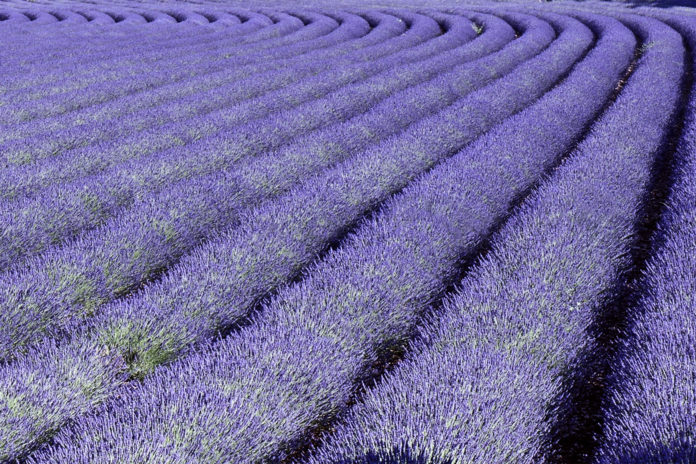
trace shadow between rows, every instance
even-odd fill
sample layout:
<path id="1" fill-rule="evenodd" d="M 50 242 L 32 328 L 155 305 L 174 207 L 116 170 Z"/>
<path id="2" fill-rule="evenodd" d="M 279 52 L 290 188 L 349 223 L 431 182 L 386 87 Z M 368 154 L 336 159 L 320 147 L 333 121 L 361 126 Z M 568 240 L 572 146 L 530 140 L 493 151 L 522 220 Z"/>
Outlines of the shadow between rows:
<path id="1" fill-rule="evenodd" d="M 554 160 L 537 179 L 513 198 L 506 212 L 492 224 L 480 244 L 461 257 L 458 272 L 442 293 L 434 297 L 434 302 L 425 314 L 421 314 L 417 326 L 413 328 L 406 338 L 407 342 L 397 345 L 379 346 L 375 349 L 378 361 L 375 365 L 366 366 L 363 376 L 355 379 L 355 393 L 347 404 L 345 409 L 327 422 L 318 423 L 299 442 L 285 443 L 284 450 L 287 454 L 277 462 L 284 464 L 291 464 L 302 462 L 310 456 L 323 438 L 332 433 L 335 425 L 345 419 L 348 411 L 361 400 L 367 390 L 374 388 L 404 359 L 413 343 L 423 340 L 421 323 L 426 323 L 431 318 L 436 323 L 438 314 L 442 311 L 445 296 L 457 291 L 459 282 L 465 277 L 474 264 L 485 258 L 492 248 L 494 239 L 512 216 L 516 213 L 526 200 L 571 154 L 590 131 L 595 121 L 615 99 L 617 95 L 612 95 L 598 112 L 594 119 L 590 120 L 561 156 Z M 414 454 L 405 446 L 394 446 L 389 455 L 370 451 L 360 458 L 337 462 L 333 464 L 452 464 L 448 460 L 434 460 L 432 456 L 422 453 Z M 575 66 L 571 66 L 544 94 L 530 102 L 528 106 L 532 106 L 563 82 L 573 70 Z M 597 31 L 587 24 L 594 34 L 593 41 L 578 59 L 576 64 L 582 61 L 597 43 Z M 499 124 L 519 113 L 510 115 Z M 435 165 L 422 175 L 433 169 Z"/>
<path id="2" fill-rule="evenodd" d="M 442 162 L 454 155 L 464 147 L 460 147 L 443 157 L 432 166 L 403 186 L 390 192 L 386 197 L 372 206 L 361 216 L 338 231 L 324 250 L 316 255 L 313 261 L 299 269 L 283 284 L 259 298 L 250 313 L 239 321 L 223 328 L 218 333 L 215 342 L 239 331 L 255 322 L 265 304 L 269 301 L 284 287 L 299 282 L 304 278 L 306 270 L 331 252 L 344 244 L 347 238 L 363 224 L 370 220 L 381 211 L 383 204 L 400 193 L 415 180 L 425 175 Z M 356 384 L 361 386 L 350 404 L 357 402 L 366 388 L 371 388 L 395 365 L 402 359 L 406 352 L 406 345 L 385 347 L 381 352 L 390 353 L 389 357 L 383 355 L 379 365 L 369 367 L 365 376 L 355 380 Z M 303 438 L 298 442 L 288 443 L 283 447 L 287 452 L 282 462 L 290 462 L 305 454 L 332 425 L 335 420 L 328 424 L 323 423 L 308 432 L 308 436 Z M 454 289 L 456 284 L 464 275 L 470 266 L 491 247 L 487 238 L 479 247 L 462 258 L 461 272 L 438 299 Z M 542 176 L 527 189 L 516 197 L 506 214 L 489 230 L 489 237 L 500 229 L 513 212 L 538 185 L 545 176 Z M 408 451 L 401 450 L 395 459 L 410 459 L 410 461 L 394 461 L 398 462 L 425 463 L 426 456 L 410 456 Z M 541 96 L 528 104 L 533 105 L 566 78 L 572 72 L 574 65 L 567 72 L 560 76 L 556 84 Z M 582 61 L 596 43 L 596 33 L 593 41 L 576 62 Z M 570 150 L 554 162 L 547 172 L 553 169 L 572 151 Z M 49 439 L 41 446 L 49 446 L 53 441 Z M 164 270 L 150 281 L 158 280 Z M 27 462 L 25 456 L 16 462 Z M 415 329 L 411 339 L 418 337 Z M 132 381 L 126 383 L 123 388 L 128 388 Z M 366 455 L 366 459 L 373 459 L 373 456 Z M 504 120 L 514 116 L 509 114 Z"/>
<path id="3" fill-rule="evenodd" d="M 645 269 L 648 260 L 659 241 L 656 231 L 664 210 L 664 205 L 674 178 L 674 154 L 683 129 L 686 107 L 693 82 L 693 70 L 689 46 L 685 44 L 685 68 L 681 84 L 681 94 L 671 117 L 670 128 L 663 138 L 660 152 L 656 155 L 647 188 L 639 209 L 639 221 L 635 226 L 636 234 L 630 250 L 632 266 L 623 272 L 612 285 L 607 301 L 594 312 L 587 334 L 590 341 L 587 348 L 583 350 L 562 380 L 561 392 L 547 412 L 547 420 L 550 426 L 550 432 L 546 438 L 548 453 L 547 462 L 562 464 L 590 463 L 600 442 L 604 423 L 602 406 L 608 393 L 608 378 L 617 362 L 617 350 L 631 316 L 629 311 L 634 307 L 640 291 L 637 281 Z M 630 76 L 640 55 L 640 47 L 624 83 Z M 646 450 L 646 456 L 653 451 Z"/>

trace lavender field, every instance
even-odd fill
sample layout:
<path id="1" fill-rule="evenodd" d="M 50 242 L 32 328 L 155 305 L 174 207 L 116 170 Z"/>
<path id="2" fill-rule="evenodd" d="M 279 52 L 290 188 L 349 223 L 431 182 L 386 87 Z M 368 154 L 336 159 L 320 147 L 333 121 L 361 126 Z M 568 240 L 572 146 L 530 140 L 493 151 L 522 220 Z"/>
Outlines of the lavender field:
<path id="1" fill-rule="evenodd" d="M 216 1 L 0 0 L 0 463 L 141 464 L 504 464 L 696 464 L 696 94 L 693 70 L 696 59 L 696 10 L 674 2 L 472 1 L 419 0 Z"/>

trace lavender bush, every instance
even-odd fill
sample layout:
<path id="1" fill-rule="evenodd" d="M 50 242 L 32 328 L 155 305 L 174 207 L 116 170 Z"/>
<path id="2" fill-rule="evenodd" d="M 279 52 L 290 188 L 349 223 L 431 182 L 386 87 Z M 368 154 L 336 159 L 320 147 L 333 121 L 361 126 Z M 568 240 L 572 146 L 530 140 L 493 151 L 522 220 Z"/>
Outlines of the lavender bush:
<path id="1" fill-rule="evenodd" d="M 552 431 L 547 415 L 566 407 L 568 370 L 582 369 L 582 351 L 592 343 L 588 328 L 612 298 L 613 287 L 631 265 L 629 254 L 642 201 L 650 179 L 651 164 L 659 151 L 678 95 L 683 51 L 678 34 L 658 22 L 625 15 L 619 18 L 634 29 L 643 43 L 649 43 L 622 92 L 572 154 L 524 204 L 493 239 L 492 250 L 472 270 L 441 311 L 441 317 L 414 347 L 413 354 L 366 397 L 309 462 L 399 462 L 407 456 L 427 462 L 544 462 L 544 456 L 553 455 Z"/>
<path id="2" fill-rule="evenodd" d="M 667 201 L 667 208 L 660 223 L 654 252 L 637 287 L 640 296 L 631 311 L 631 324 L 620 348 L 605 404 L 606 425 L 602 443 L 596 461 L 602 463 L 686 463 L 696 460 L 696 415 L 696 381 L 696 328 L 693 317 L 696 309 L 696 254 L 696 169 L 696 94 L 691 90 L 687 110 L 687 119 L 674 160 L 675 181 Z M 668 22 L 682 33 L 690 47 L 692 60 L 696 43 L 696 28 L 692 22 L 679 18 L 668 18 Z"/>
<path id="3" fill-rule="evenodd" d="M 195 371 L 200 378 L 211 375 L 211 381 L 240 386 L 229 391 L 239 393 L 239 399 L 257 397 L 262 402 L 286 404 L 279 411 L 289 412 L 286 408 L 297 408 L 286 417 L 293 419 L 287 421 L 281 417 L 263 418 L 259 424 L 274 424 L 272 428 L 243 427 L 238 430 L 243 433 L 234 438 L 235 446 L 225 450 L 218 445 L 219 438 L 211 438 L 203 453 L 210 453 L 209 459 L 217 459 L 254 462 L 259 459 L 279 459 L 294 447 L 293 442 L 302 442 L 302 436 L 314 422 L 332 413 L 349 399 L 351 383 L 359 381 L 368 347 L 380 343 L 380 338 L 389 336 L 381 330 L 391 326 L 402 332 L 408 332 L 410 313 L 416 315 L 418 305 L 422 305 L 444 290 L 448 278 L 439 275 L 453 271 L 464 246 L 451 238 L 470 236 L 469 248 L 476 245 L 475 236 L 485 232 L 485 226 L 506 210 L 504 196 L 497 209 L 490 211 L 481 224 L 470 223 L 472 210 L 465 206 L 478 195 L 476 190 L 455 194 L 456 190 L 444 190 L 451 195 L 443 195 L 442 185 L 453 185 L 451 176 L 459 175 L 459 168 L 444 169 L 446 174 L 434 174 L 433 187 L 414 188 L 394 199 L 379 218 L 361 228 L 343 249 L 332 254 L 310 271 L 303 284 L 282 293 L 262 311 L 262 320 L 250 331 L 230 339 L 213 353 L 204 353 L 201 357 L 211 361 Z M 297 197 L 298 203 L 294 209 L 288 201 L 280 205 L 281 209 L 254 212 L 267 220 L 258 232 L 242 234 L 244 238 L 272 232 L 275 239 L 258 245 L 279 249 L 278 255 L 284 260 L 308 251 L 302 250 L 329 232 L 360 204 L 375 195 L 372 181 L 355 189 L 352 172 L 360 173 L 360 178 L 373 179 L 381 184 L 389 180 L 389 173 L 429 161 L 417 159 L 433 149 L 422 143 L 411 159 L 373 155 L 358 158 L 356 162 L 338 167 L 324 192 L 304 188 Z M 507 77 L 473 94 L 467 108 L 478 108 L 474 103 L 489 92 L 509 92 L 510 98 L 501 101 L 514 105 L 513 98 L 533 98 L 554 83 L 556 76 L 567 70 L 591 42 L 592 34 L 586 27 L 575 21 L 559 17 L 550 19 L 565 31 L 548 50 L 520 66 Z M 178 332 L 181 337 L 205 320 L 205 315 L 193 313 L 170 319 L 174 329 L 156 330 L 152 325 L 164 320 L 165 314 L 152 318 L 154 308 L 150 307 L 144 317 L 129 317 L 125 322 L 139 320 L 149 322 L 150 328 L 142 332 L 135 328 L 110 327 L 111 337 L 123 337 L 136 332 L 141 334 L 140 339 L 125 343 L 117 338 L 123 346 L 148 348 L 148 351 L 132 352 L 126 356 L 130 362 L 158 363 L 169 354 L 165 350 L 183 342 L 167 335 Z M 309 349 L 307 359 L 289 356 L 287 364 L 269 372 L 262 359 L 275 363 L 281 350 L 292 350 L 292 346 L 283 346 L 283 340 L 305 334 L 305 343 L 293 345 L 302 350 L 312 345 L 311 340 L 329 328 L 326 324 L 335 324 L 336 336 L 342 335 L 348 338 L 337 338 L 336 343 Z M 236 377 L 260 375 L 264 372 L 283 373 L 282 378 L 292 382 L 310 382 L 300 389 L 308 396 L 302 400 L 294 396 L 293 389 L 286 390 L 292 397 L 269 397 L 278 385 L 284 390 L 284 381 L 270 378 L 253 382 L 249 385 L 266 385 L 268 391 L 246 392 Z M 259 371 L 248 372 L 234 364 L 241 360 L 257 359 L 248 351 L 252 345 L 258 348 Z M 528 80 L 540 64 L 557 67 L 557 75 L 548 74 L 530 86 Z M 432 217 L 432 222 L 421 224 L 421 208 L 431 208 L 447 198 L 442 211 Z M 194 444 L 189 439 L 171 451 L 186 460 L 199 452 L 186 449 Z M 144 426 L 114 418 L 114 423 L 144 431 L 156 427 L 157 417 L 152 414 L 153 424 Z M 127 460 L 143 454 L 125 443 L 117 447 L 123 451 L 118 459 Z M 316 204 L 329 195 L 334 198 L 332 212 L 320 207 L 309 209 L 307 205 Z M 243 402 L 222 394 L 219 405 L 228 404 L 236 409 L 242 407 Z M 193 441 L 214 431 L 218 427 L 211 425 L 189 435 Z M 432 240 L 434 247 L 410 256 L 416 243 L 426 243 Z M 156 376 L 146 380 L 142 388 L 149 389 L 162 381 Z M 479 187 L 490 193 L 497 187 L 484 178 Z M 296 208 L 303 210 L 306 224 L 297 224 Z M 188 370 L 175 364 L 171 371 L 175 377 Z M 327 370 L 332 361 L 344 360 L 345 366 Z M 399 313 L 400 303 L 410 300 L 417 306 L 409 311 L 410 303 Z M 223 433 L 236 427 L 230 417 L 230 424 L 218 428 Z M 306 227 L 317 223 L 325 225 L 323 229 L 313 230 Z M 406 223 L 415 222 L 413 227 L 399 227 L 408 215 Z M 328 350 L 334 353 L 327 360 L 319 357 Z M 287 237 L 284 243 L 274 244 L 280 234 Z M 179 420 L 183 428 L 191 428 L 186 423 L 188 416 Z M 167 338 L 153 339 L 146 334 L 159 334 Z M 292 331 L 293 324 L 303 327 L 302 332 Z M 332 280 L 336 274 L 342 274 L 347 279 Z M 441 227 L 431 231 L 428 226 L 439 223 Z M 256 409 L 256 402 L 248 402 L 249 409 Z M 376 324 L 382 311 L 384 324 Z M 211 331 L 203 326 L 199 336 Z M 206 416 L 213 408 L 198 411 Z M 322 387 L 327 379 L 320 371 L 333 379 Z M 115 430 L 110 420 L 104 427 Z M 457 222 L 441 224 L 444 218 Z M 137 311 L 143 306 L 139 303 L 132 308 Z M 449 123 L 453 129 L 455 118 L 451 117 Z M 249 417 L 244 411 L 237 417 Z M 251 244 L 237 249 L 251 249 Z M 519 92 L 520 86 L 530 91 Z M 319 370 L 306 370 L 315 365 Z M 148 405 L 142 405 L 143 410 L 149 411 Z M 438 123 L 445 119 L 438 114 Z M 134 438 L 133 444 L 139 442 L 141 438 Z M 431 199 L 424 191 L 436 196 Z M 514 191 L 507 191 L 509 196 L 514 196 Z M 221 377 L 222 372 L 227 372 L 229 376 Z M 327 319 L 321 323 L 320 314 Z M 162 458 L 169 461 L 172 454 Z M 492 117 L 476 118 L 483 121 Z M 357 320 L 362 322 L 351 328 Z M 341 345 L 348 351 L 342 353 Z M 298 241 L 305 234 L 308 238 Z M 218 275 L 217 270 L 208 274 Z M 404 260 L 408 265 L 400 267 Z M 371 335 L 367 328 L 375 330 Z M 216 319 L 223 315 L 212 315 Z"/>
<path id="4" fill-rule="evenodd" d="M 664 9 L 600 1 L 386 0 L 378 3 L 314 0 L 299 5 L 280 0 L 5 0 L 0 3 L 0 463 L 355 463 L 685 463 L 694 461 L 694 341 L 695 241 L 693 61 L 696 57 L 696 11 L 682 7 Z"/>

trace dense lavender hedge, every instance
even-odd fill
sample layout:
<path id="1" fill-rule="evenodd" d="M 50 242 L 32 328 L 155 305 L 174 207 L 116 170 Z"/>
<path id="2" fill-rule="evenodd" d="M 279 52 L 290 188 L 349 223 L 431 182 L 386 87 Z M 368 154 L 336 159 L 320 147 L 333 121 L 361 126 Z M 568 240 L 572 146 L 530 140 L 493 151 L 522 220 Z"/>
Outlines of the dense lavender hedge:
<path id="1" fill-rule="evenodd" d="M 687 118 L 675 157 L 675 178 L 658 231 L 654 254 L 650 260 L 637 287 L 640 297 L 630 312 L 631 323 L 620 349 L 605 405 L 606 424 L 602 443 L 596 461 L 600 463 L 686 463 L 696 461 L 696 350 L 696 321 L 693 316 L 696 312 L 696 217 L 696 94 L 692 88 L 687 110 Z M 696 47 L 696 27 L 686 19 L 668 19 L 687 38 L 693 60 Z"/>
<path id="2" fill-rule="evenodd" d="M 523 66 L 521 75 L 513 74 L 446 109 L 414 125 L 404 132 L 310 180 L 276 203 L 246 213 L 240 222 L 243 227 L 203 249 L 186 262 L 175 275 L 168 276 L 158 287 L 105 312 L 95 326 L 79 344 L 97 345 L 92 348 L 109 366 L 113 351 L 129 362 L 128 368 L 135 376 L 148 372 L 196 340 L 203 341 L 214 335 L 217 329 L 235 322 L 248 314 L 257 299 L 295 273 L 363 213 L 438 160 L 451 154 L 463 143 L 531 98 L 528 94 L 518 95 L 518 90 L 534 73 L 538 59 Z M 63 402 L 49 399 L 51 414 L 36 415 L 47 403 L 40 395 L 30 399 L 33 404 L 4 418 L 8 424 L 23 422 L 31 424 L 19 436 L 42 434 L 67 413 L 70 418 L 119 384 L 107 380 L 119 374 L 119 370 L 108 367 L 106 382 L 99 378 L 91 379 L 89 392 L 75 394 L 75 385 L 68 379 Z M 542 49 L 554 38 L 553 29 L 547 24 L 529 16 L 512 16 L 511 20 L 530 28 L 508 52 L 504 49 L 492 56 L 489 62 L 507 70 Z M 25 392 L 23 385 L 35 372 L 38 357 L 31 353 L 17 363 L 18 369 L 6 391 Z M 565 56 L 558 66 L 568 66 L 577 55 L 570 52 L 582 45 L 572 45 L 577 33 L 566 32 L 563 41 L 544 55 L 546 61 Z M 509 95 L 509 101 L 501 101 L 499 108 L 488 108 L 480 103 L 501 92 Z M 481 116 L 475 120 L 458 122 L 461 115 L 474 110 Z M 60 360 L 78 366 L 81 360 L 70 357 L 70 345 Z M 236 257 L 231 263 L 219 260 L 219 256 Z M 47 383 L 64 383 L 66 379 L 50 378 Z M 326 209 L 327 198 L 333 199 L 334 208 Z M 7 437 L 13 437 L 18 431 L 8 427 Z M 21 450 L 26 444 L 25 438 L 18 443 Z M 546 77 L 547 86 L 553 81 L 551 75 Z M 209 277 L 208 281 L 199 280 L 201 275 Z M 153 323 L 163 328 L 147 328 Z M 278 241 L 280 231 L 284 232 L 282 241 Z M 317 191 L 316 184 L 325 186 Z M 317 230 L 314 224 L 324 224 Z"/>
<path id="3" fill-rule="evenodd" d="M 0 457 L 2 463 L 86 462 L 209 463 L 229 462 L 332 463 L 595 462 L 689 462 L 695 460 L 693 316 L 695 289 L 694 94 L 685 99 L 696 48 L 696 14 L 686 9 L 631 8 L 605 2 L 527 2 L 384 0 L 382 6 L 319 0 L 298 7 L 281 0 L 245 1 L 61 0 L 57 2 L 6 0 L 0 3 Z"/>
<path id="4" fill-rule="evenodd" d="M 103 221 L 129 201 L 136 205 L 99 228 L 58 249 L 51 250 L 28 263 L 28 272 L 21 267 L 0 277 L 13 282 L 2 296 L 2 306 L 8 309 L 0 338 L 4 358 L 12 354 L 12 347 L 20 346 L 48 330 L 58 320 L 80 319 L 93 313 L 96 307 L 136 287 L 217 230 L 237 224 L 241 209 L 280 194 L 305 177 L 348 157 L 352 152 L 333 149 L 320 158 L 296 164 L 297 172 L 280 168 L 266 157 L 259 161 L 252 157 L 244 158 L 243 147 L 238 142 L 236 154 L 218 153 L 220 146 L 201 144 L 213 159 L 207 160 L 201 149 L 196 156 L 187 151 L 167 153 L 159 160 L 150 159 L 148 164 L 136 164 L 136 169 L 83 180 L 69 191 L 58 190 L 55 203 L 45 197 L 13 215 L 14 225 L 5 232 L 5 251 L 12 252 L 12 231 L 21 250 L 56 236 L 56 227 L 83 223 L 101 217 Z M 344 96 L 333 100 L 344 106 L 358 105 L 365 112 L 375 100 L 373 86 L 379 84 L 388 89 L 408 86 L 406 70 L 414 83 L 437 74 L 455 60 L 468 60 L 491 49 L 472 43 L 472 48 L 467 47 L 434 57 L 421 64 L 432 64 L 432 71 L 414 64 L 417 69 L 397 68 L 381 81 L 369 82 L 362 86 L 364 98 L 360 101 L 357 87 L 348 88 Z M 450 89 L 436 102 L 450 104 L 463 92 L 469 92 L 492 78 L 489 70 L 479 73 L 467 73 L 478 64 L 459 67 L 423 88 L 414 88 L 413 96 L 432 97 L 433 88 Z M 532 46 L 523 53 L 527 39 L 486 61 L 501 71 L 510 69 L 519 61 L 544 46 L 544 34 L 550 40 L 552 30 L 548 27 L 529 37 Z M 268 138 L 259 137 L 260 127 L 250 125 L 246 132 L 246 151 L 270 148 Z M 154 195 L 146 195 L 149 186 L 167 184 L 159 178 L 185 177 L 188 172 L 192 177 Z M 349 120 L 346 126 L 326 128 L 335 135 L 337 131 L 348 137 L 366 128 L 359 121 Z M 322 100 L 314 106 L 319 114 L 315 121 L 325 121 L 327 113 L 336 112 L 337 108 Z M 381 123 L 391 128 L 385 135 L 396 132 L 415 121 L 405 117 L 399 127 L 393 117 Z M 398 94 L 375 108 L 393 111 L 399 100 L 410 95 Z M 269 131 L 279 132 L 278 124 L 288 120 L 287 115 L 276 115 L 267 127 Z M 305 144 L 289 146 L 283 155 L 296 157 Z M 426 116 L 435 110 L 432 105 L 422 107 L 423 113 L 413 112 L 409 116 Z M 6 264 L 19 258 L 21 254 L 5 255 Z M 373 111 L 367 123 L 378 122 Z M 38 221 L 48 226 L 48 230 L 37 227 Z M 304 122 L 308 121 L 311 114 L 304 113 Z M 56 288 L 56 281 L 64 282 Z"/>
<path id="5" fill-rule="evenodd" d="M 394 338 L 405 337 L 421 309 L 445 289 L 462 253 L 476 245 L 498 215 L 504 214 L 516 188 L 502 189 L 509 178 L 503 174 L 493 186 L 487 177 L 457 185 L 464 159 L 458 167 L 438 169 L 389 203 L 375 219 L 362 226 L 344 246 L 310 269 L 301 283 L 282 292 L 261 310 L 261 316 L 251 328 L 146 379 L 143 385 L 123 394 L 133 409 L 123 410 L 109 402 L 102 409 L 114 415 L 85 419 L 56 439 L 64 444 L 69 433 L 78 434 L 85 448 L 72 450 L 70 446 L 47 459 L 77 462 L 99 462 L 114 450 L 119 461 L 133 462 L 155 451 L 166 462 L 197 462 L 278 460 L 303 443 L 306 432 L 341 409 L 375 357 L 372 350 Z M 548 18 L 564 31 L 548 50 L 517 68 L 511 75 L 472 95 L 482 99 L 488 92 L 507 93 L 510 97 L 500 100 L 514 107 L 541 94 L 569 69 L 592 41 L 592 33 L 578 22 L 562 17 Z M 325 193 L 321 187 L 303 192 L 304 216 L 309 224 L 325 224 L 321 234 L 331 230 L 330 224 L 348 213 L 357 196 L 369 183 L 356 190 L 351 179 L 352 169 L 345 165 L 338 173 L 352 185 L 343 193 L 337 188 L 346 181 L 337 178 Z M 280 232 L 292 239 L 282 245 L 281 253 L 292 256 L 311 243 L 293 238 L 307 234 L 297 222 L 298 214 L 286 214 L 287 204 L 282 210 L 258 212 L 275 221 L 276 227 L 264 227 L 257 234 L 273 230 L 276 241 Z M 386 174 L 401 164 L 413 165 L 415 160 L 381 157 L 374 161 L 388 162 L 386 169 L 365 157 L 357 160 L 363 174 L 359 178 L 386 182 Z M 163 429 L 163 418 L 179 400 L 179 395 L 203 400 L 175 419 L 184 435 Z M 307 209 L 307 202 L 331 195 L 335 211 Z M 196 313 L 172 320 L 180 333 L 196 322 Z M 492 201 L 491 210 L 472 202 L 498 191 L 508 193 Z M 97 443 L 106 432 L 119 443 L 108 451 Z M 536 76 L 539 65 L 557 72 Z M 161 396 L 163 383 L 177 385 Z M 497 166 L 500 159 L 482 157 Z M 153 324 L 162 320 L 148 312 Z M 480 221 L 471 217 L 480 210 Z M 423 151 L 436 149 L 421 145 Z M 255 415 L 259 421 L 246 422 Z"/>
<path id="6" fill-rule="evenodd" d="M 375 389 L 367 392 L 363 401 L 309 462 L 400 462 L 407 457 L 422 462 L 541 462 L 553 452 L 551 438 L 556 436 L 549 418 L 570 406 L 563 403 L 572 397 L 569 371 L 583 368 L 584 350 L 592 348 L 592 336 L 588 329 L 612 299 L 623 275 L 631 266 L 630 251 L 650 181 L 652 164 L 659 153 L 679 95 L 683 53 L 680 36 L 658 21 L 623 15 L 619 18 L 638 32 L 644 53 L 620 95 L 564 164 L 532 195 L 493 239 L 492 249 L 460 284 L 460 290 L 446 302 L 438 322 L 425 332 L 411 355 Z M 576 432 L 569 423 L 567 433 Z"/>
<path id="7" fill-rule="evenodd" d="M 373 35 L 369 34 L 359 45 L 365 46 L 346 55 L 343 63 L 330 53 L 312 54 L 304 58 L 316 58 L 318 62 L 311 61 L 304 79 L 292 86 L 280 88 L 293 82 L 287 78 L 301 71 L 299 64 L 286 71 L 272 71 L 236 82 L 247 74 L 236 69 L 232 72 L 223 72 L 223 81 L 217 81 L 219 88 L 209 93 L 195 92 L 190 98 L 183 95 L 174 102 L 132 114 L 128 121 L 111 127 L 104 121 L 77 127 L 56 138 L 51 130 L 43 139 L 32 139 L 33 148 L 20 141 L 12 142 L 20 148 L 17 154 L 12 156 L 11 146 L 5 145 L 7 156 L 48 158 L 43 162 L 17 165 L 5 170 L 2 177 L 3 198 L 12 199 L 37 193 L 42 187 L 71 180 L 87 174 L 95 174 L 125 158 L 144 157 L 154 151 L 185 144 L 230 126 L 266 116 L 271 112 L 294 107 L 320 96 L 323 89 L 331 90 L 377 73 L 397 60 L 380 62 L 378 66 L 370 67 L 365 63 L 394 53 L 401 61 L 418 60 L 413 50 L 398 54 L 404 48 L 412 47 L 439 34 L 439 25 L 429 17 L 415 16 L 408 32 L 392 39 L 372 44 Z M 451 35 L 462 34 L 465 40 L 470 29 L 463 20 L 450 25 L 455 29 L 436 43 L 452 38 L 450 46 L 455 46 L 458 40 Z M 102 111 L 89 107 L 94 113 L 77 117 L 93 121 Z M 65 151 L 58 157 L 50 155 L 62 147 Z M 338 72 L 319 72 L 338 65 Z M 178 83 L 172 86 L 173 93 L 183 90 Z M 117 104 L 106 105 L 110 113 Z M 142 99 L 135 97 L 131 100 L 136 103 Z M 127 110 L 130 102 L 122 101 Z M 149 95 L 148 99 L 157 99 L 155 95 Z M 160 88 L 165 95 L 167 88 Z M 222 86 L 230 78 L 232 82 Z M 322 85 L 313 87 L 318 81 Z M 285 66 L 292 64 L 284 61 Z M 48 125 L 44 122 L 39 127 Z M 207 78 L 214 81 L 213 76 Z"/>

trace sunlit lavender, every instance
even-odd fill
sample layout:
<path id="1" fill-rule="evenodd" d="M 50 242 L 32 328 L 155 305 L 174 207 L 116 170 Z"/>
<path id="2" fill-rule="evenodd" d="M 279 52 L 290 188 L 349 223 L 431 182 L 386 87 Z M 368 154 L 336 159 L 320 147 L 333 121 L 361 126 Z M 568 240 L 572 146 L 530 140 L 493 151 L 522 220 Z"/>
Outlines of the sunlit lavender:
<path id="1" fill-rule="evenodd" d="M 402 464 L 696 464 L 696 95 L 692 73 L 696 55 L 696 10 L 685 0 L 626 1 L 440 0 L 327 1 L 173 0 L 0 0 L 0 463 L 12 464 Z"/>

